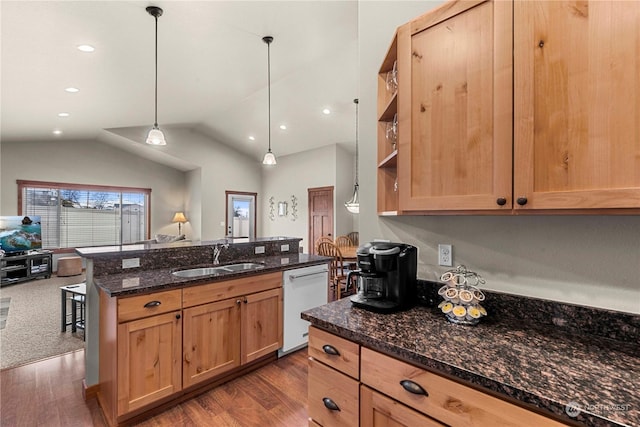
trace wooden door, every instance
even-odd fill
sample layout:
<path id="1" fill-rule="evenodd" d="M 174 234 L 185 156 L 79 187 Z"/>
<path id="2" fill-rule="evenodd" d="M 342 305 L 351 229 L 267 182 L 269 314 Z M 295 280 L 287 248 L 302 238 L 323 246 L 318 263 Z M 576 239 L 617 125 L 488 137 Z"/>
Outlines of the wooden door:
<path id="1" fill-rule="evenodd" d="M 122 323 L 118 327 L 118 348 L 117 352 L 118 364 L 117 374 L 118 396 L 118 416 L 125 414 L 173 394 L 181 390 L 182 319 L 180 310 L 138 320 Z"/>
<path id="2" fill-rule="evenodd" d="M 398 31 L 398 108 L 399 112 L 398 157 L 399 209 L 403 212 L 471 210 L 510 212 L 512 185 L 512 3 L 504 1 L 470 1 L 466 2 L 448 2 L 441 7 L 401 27 Z"/>
<path id="3" fill-rule="evenodd" d="M 276 351 L 283 346 L 283 288 L 278 288 L 253 294 L 243 297 L 242 322 L 242 364 L 248 363 L 268 354 Z"/>
<path id="4" fill-rule="evenodd" d="M 241 306 L 243 297 L 239 297 L 189 308 L 184 310 L 184 338 L 183 384 L 185 388 L 218 375 L 239 366 L 241 362 L 240 352 L 241 316 Z"/>
<path id="5" fill-rule="evenodd" d="M 514 116 L 515 120 L 514 163 L 514 207 L 518 210 L 539 209 L 640 208 L 640 66 L 638 45 L 640 38 L 640 1 L 530 1 L 514 3 Z"/>
<path id="6" fill-rule="evenodd" d="M 441 427 L 445 425 L 383 395 L 365 386 L 361 386 L 360 403 L 360 409 L 361 425 L 373 427 L 386 427 L 390 426 L 399 427 L 411 427 L 415 426 L 432 427 Z"/>
<path id="7" fill-rule="evenodd" d="M 317 239 L 322 236 L 328 236 L 333 237 L 333 220 L 334 216 L 333 205 L 333 187 L 308 188 L 309 212 L 309 253 L 316 254 L 314 244 Z"/>

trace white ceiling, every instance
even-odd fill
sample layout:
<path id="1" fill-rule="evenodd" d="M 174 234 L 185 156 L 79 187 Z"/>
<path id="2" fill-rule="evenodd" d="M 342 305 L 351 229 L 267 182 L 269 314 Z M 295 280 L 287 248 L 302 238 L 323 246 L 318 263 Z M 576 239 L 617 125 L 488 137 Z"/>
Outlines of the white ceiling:
<path id="1" fill-rule="evenodd" d="M 152 4 L 165 10 L 158 27 L 158 121 L 161 128 L 189 127 L 260 160 L 268 144 L 267 45 L 261 40 L 266 34 L 275 37 L 271 47 L 271 142 L 274 153 L 279 156 L 337 143 L 352 150 L 355 138 L 355 109 L 352 98 L 357 97 L 357 1 L 8 1 L 0 2 L 1 24 L 1 137 L 3 142 L 96 139 L 171 164 L 168 160 L 143 143 L 145 134 L 154 122 L 154 19 L 144 9 Z M 96 52 L 84 53 L 75 48 L 81 44 L 94 45 Z M 63 90 L 70 86 L 80 88 L 80 93 L 70 94 Z M 190 167 L 177 161 L 173 166 L 186 170 Z M 333 114 L 323 115 L 322 108 L 330 108 Z M 63 131 L 61 136 L 52 135 L 54 128 Z M 57 117 L 60 112 L 71 113 L 67 118 Z M 289 126 L 285 132 L 279 129 L 281 122 Z M 168 139 L 168 145 L 181 142 Z"/>

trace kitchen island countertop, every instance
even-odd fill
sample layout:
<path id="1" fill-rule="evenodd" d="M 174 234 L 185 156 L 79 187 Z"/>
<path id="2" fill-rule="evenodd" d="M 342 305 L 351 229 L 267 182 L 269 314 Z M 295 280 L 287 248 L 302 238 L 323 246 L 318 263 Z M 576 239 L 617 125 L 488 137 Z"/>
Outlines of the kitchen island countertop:
<path id="1" fill-rule="evenodd" d="M 132 271 L 125 270 L 121 273 L 97 276 L 93 276 L 93 282 L 110 296 L 122 296 L 147 292 L 156 291 L 233 279 L 253 275 L 285 270 L 319 264 L 328 263 L 329 258 L 315 255 L 294 253 L 270 256 L 250 257 L 218 265 L 209 264 L 197 265 L 186 267 L 172 267 L 149 269 L 136 269 Z M 201 267 L 221 267 L 225 264 L 237 263 L 254 262 L 264 264 L 263 268 L 213 276 L 206 276 L 187 278 L 176 277 L 171 273 L 175 271 Z"/>
<path id="2" fill-rule="evenodd" d="M 447 321 L 438 309 L 420 306 L 395 314 L 379 314 L 353 307 L 347 298 L 303 312 L 301 317 L 315 326 L 362 345 L 491 392 L 496 395 L 517 400 L 526 406 L 545 410 L 568 422 L 576 422 L 590 426 L 640 426 L 640 355 L 638 342 L 626 342 L 590 335 L 575 334 L 569 330 L 546 325 L 529 324 L 506 319 L 492 321 L 490 316 L 476 326 L 457 325 Z M 566 405 L 574 402 L 581 406 L 577 417 L 568 417 Z"/>

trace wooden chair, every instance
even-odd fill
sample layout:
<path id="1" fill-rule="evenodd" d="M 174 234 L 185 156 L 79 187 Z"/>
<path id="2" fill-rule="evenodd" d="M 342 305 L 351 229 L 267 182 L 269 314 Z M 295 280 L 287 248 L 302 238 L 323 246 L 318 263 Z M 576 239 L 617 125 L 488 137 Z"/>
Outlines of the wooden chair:
<path id="1" fill-rule="evenodd" d="M 341 236 L 336 237 L 335 242 L 334 242 L 336 246 L 340 248 L 350 246 L 354 246 L 354 245 L 350 238 L 346 236 L 343 235 Z"/>
<path id="2" fill-rule="evenodd" d="M 324 256 L 333 257 L 329 267 L 330 279 L 330 286 L 332 287 L 333 293 L 336 297 L 336 299 L 340 299 L 344 296 L 351 295 L 348 293 L 353 291 L 352 286 L 347 286 L 347 278 L 342 255 L 339 248 L 334 243 L 325 241 L 318 244 L 318 254 Z"/>
<path id="3" fill-rule="evenodd" d="M 353 244 L 353 246 L 359 246 L 359 232 L 354 232 L 351 232 L 347 235 Z"/>
<path id="4" fill-rule="evenodd" d="M 315 253 L 318 254 L 319 254 L 318 249 L 320 243 L 323 242 L 328 242 L 333 243 L 333 239 L 331 237 L 327 236 L 320 236 L 314 243 Z"/>

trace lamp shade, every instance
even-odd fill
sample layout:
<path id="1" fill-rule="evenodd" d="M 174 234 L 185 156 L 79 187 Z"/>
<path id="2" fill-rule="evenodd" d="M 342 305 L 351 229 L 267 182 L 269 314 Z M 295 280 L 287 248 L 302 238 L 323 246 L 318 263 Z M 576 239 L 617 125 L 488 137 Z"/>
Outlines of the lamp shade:
<path id="1" fill-rule="evenodd" d="M 354 188 L 354 192 L 352 197 L 349 201 L 345 202 L 345 206 L 347 210 L 351 213 L 358 214 L 359 212 L 359 193 L 358 195 L 359 185 L 355 183 Z"/>
<path id="2" fill-rule="evenodd" d="M 275 155 L 270 151 L 268 151 L 265 155 L 262 163 L 265 165 L 276 165 L 277 163 Z"/>
<path id="3" fill-rule="evenodd" d="M 162 145 L 166 145 L 166 142 L 165 137 L 163 133 L 159 128 L 155 127 L 149 131 L 146 141 L 147 144 L 160 146 Z"/>
<path id="4" fill-rule="evenodd" d="M 187 220 L 183 212 L 176 212 L 172 220 L 173 223 L 177 223 L 175 222 L 182 223 L 187 222 Z"/>

